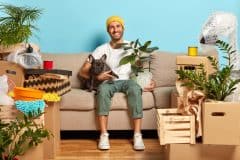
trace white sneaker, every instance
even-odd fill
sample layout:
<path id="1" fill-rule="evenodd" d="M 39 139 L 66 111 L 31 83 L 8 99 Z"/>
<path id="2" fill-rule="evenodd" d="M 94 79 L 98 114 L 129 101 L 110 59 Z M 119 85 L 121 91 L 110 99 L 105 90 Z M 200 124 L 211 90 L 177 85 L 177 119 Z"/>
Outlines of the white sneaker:
<path id="1" fill-rule="evenodd" d="M 104 133 L 100 135 L 100 139 L 98 144 L 98 148 L 101 150 L 106 150 L 110 149 L 109 138 L 108 139 L 109 135 L 108 133 Z"/>
<path id="2" fill-rule="evenodd" d="M 142 138 L 142 134 L 140 133 L 135 133 L 134 136 L 134 149 L 137 150 L 144 150 L 145 148 L 145 146 Z"/>

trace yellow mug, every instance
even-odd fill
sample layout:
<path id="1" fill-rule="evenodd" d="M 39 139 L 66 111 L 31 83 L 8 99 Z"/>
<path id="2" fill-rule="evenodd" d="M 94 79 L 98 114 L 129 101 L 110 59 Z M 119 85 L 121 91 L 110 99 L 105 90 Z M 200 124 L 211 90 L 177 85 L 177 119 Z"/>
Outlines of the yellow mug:
<path id="1" fill-rule="evenodd" d="M 198 54 L 198 47 L 193 46 L 189 46 L 191 47 L 188 47 L 188 56 L 197 56 Z"/>

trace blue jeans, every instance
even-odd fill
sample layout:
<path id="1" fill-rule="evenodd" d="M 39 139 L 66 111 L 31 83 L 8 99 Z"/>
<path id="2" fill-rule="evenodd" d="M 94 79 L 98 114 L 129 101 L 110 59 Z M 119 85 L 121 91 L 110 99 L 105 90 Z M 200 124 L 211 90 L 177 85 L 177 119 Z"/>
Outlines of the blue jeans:
<path id="1" fill-rule="evenodd" d="M 97 98 L 97 102 L 98 106 L 97 111 L 98 115 L 108 115 L 109 113 L 110 108 L 111 104 L 111 98 L 113 97 L 114 93 L 119 92 L 125 93 L 127 95 L 128 107 L 129 107 L 132 118 L 141 118 L 143 117 L 142 106 L 142 90 L 141 88 L 135 81 L 131 80 L 118 80 L 116 81 L 108 81 L 101 84 L 98 89 Z"/>

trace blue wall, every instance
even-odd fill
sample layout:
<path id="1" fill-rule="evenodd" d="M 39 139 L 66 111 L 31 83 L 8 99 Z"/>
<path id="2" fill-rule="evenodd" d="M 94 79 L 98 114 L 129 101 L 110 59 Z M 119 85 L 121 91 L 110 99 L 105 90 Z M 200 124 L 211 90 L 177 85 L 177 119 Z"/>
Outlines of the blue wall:
<path id="1" fill-rule="evenodd" d="M 87 51 L 91 51 L 95 49 L 95 47 L 109 40 L 107 33 L 106 35 L 105 21 L 108 16 L 116 14 L 122 16 L 125 20 L 126 26 L 125 39 L 129 40 L 133 40 L 140 38 L 141 41 L 152 40 L 154 46 L 158 46 L 162 50 L 178 52 L 185 52 L 188 45 L 198 45 L 199 36 L 202 26 L 207 19 L 209 15 L 215 11 L 225 11 L 235 13 L 240 23 L 240 0 L 180 0 L 170 0 L 166 1 L 154 0 L 121 0 L 117 1 L 111 0 L 104 0 L 100 1 L 94 0 L 26 0 L 2 0 L 2 2 L 18 5 L 36 6 L 40 8 L 44 9 L 43 13 L 37 24 L 40 31 L 35 34 L 40 38 L 32 38 L 32 42 L 39 44 L 43 52 L 64 53 Z"/>

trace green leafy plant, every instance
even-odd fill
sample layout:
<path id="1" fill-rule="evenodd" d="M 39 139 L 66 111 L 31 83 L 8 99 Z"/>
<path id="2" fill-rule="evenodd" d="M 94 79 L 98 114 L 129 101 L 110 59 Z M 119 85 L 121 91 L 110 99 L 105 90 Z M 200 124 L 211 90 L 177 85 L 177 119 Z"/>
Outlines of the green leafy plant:
<path id="1" fill-rule="evenodd" d="M 196 90 L 202 90 L 205 94 L 208 99 L 211 99 L 220 101 L 224 101 L 227 96 L 231 95 L 236 88 L 236 86 L 240 81 L 240 79 L 233 80 L 231 77 L 231 74 L 233 66 L 231 63 L 231 55 L 237 51 L 233 50 L 232 51 L 232 46 L 225 42 L 220 40 L 217 40 L 216 45 L 219 49 L 223 51 L 224 54 L 227 54 L 222 57 L 228 61 L 227 65 L 224 65 L 222 69 L 219 69 L 219 64 L 216 58 L 208 56 L 208 60 L 210 61 L 212 66 L 215 70 L 215 73 L 208 75 L 204 69 L 204 67 L 202 63 L 197 70 L 185 70 L 181 68 L 179 70 L 175 70 L 179 77 L 179 80 L 184 80 L 184 81 L 183 85 Z"/>
<path id="2" fill-rule="evenodd" d="M 28 39 L 32 36 L 33 32 L 33 30 L 37 30 L 37 29 L 33 24 L 39 17 L 42 12 L 42 10 L 34 8 L 26 7 L 19 7 L 11 5 L 0 5 L 0 11 L 2 12 L 0 15 L 4 15 L 0 17 L 0 45 L 7 46 L 23 42 L 28 42 Z"/>
<path id="3" fill-rule="evenodd" d="M 136 75 L 138 75 L 138 72 L 143 72 L 145 68 L 146 69 L 148 68 L 150 71 L 150 65 L 152 57 L 151 54 L 154 51 L 158 49 L 158 47 L 150 47 L 151 43 L 151 41 L 147 41 L 142 45 L 139 40 L 138 38 L 136 41 L 132 41 L 129 43 L 123 43 L 122 46 L 125 51 L 124 53 L 129 55 L 123 57 L 120 61 L 119 64 L 122 65 L 129 63 L 131 63 L 132 72 Z M 148 62 L 148 67 L 144 67 L 144 63 Z"/>
<path id="4" fill-rule="evenodd" d="M 12 160 L 18 155 L 22 155 L 30 148 L 34 146 L 36 146 L 40 143 L 42 143 L 42 139 L 47 137 L 49 139 L 52 134 L 48 130 L 44 128 L 43 124 L 37 124 L 34 120 L 39 119 L 42 114 L 39 109 L 37 113 L 33 112 L 28 114 L 29 115 L 23 115 L 23 117 L 18 117 L 14 120 L 9 122 L 10 123 L 6 123 L 0 120 L 0 160 Z"/>

